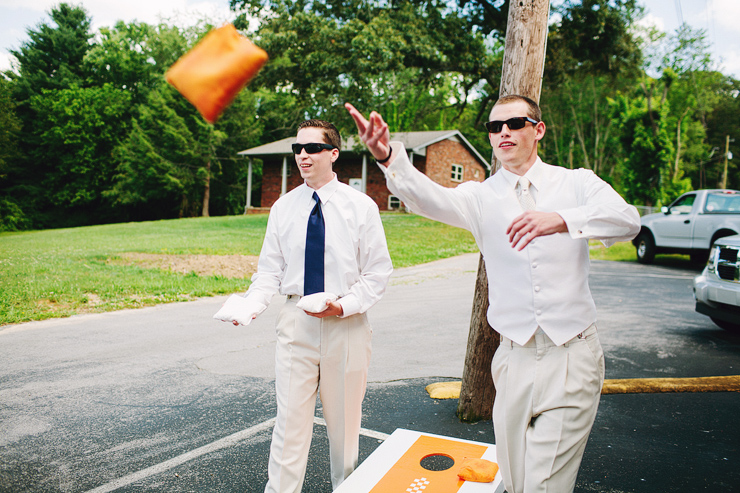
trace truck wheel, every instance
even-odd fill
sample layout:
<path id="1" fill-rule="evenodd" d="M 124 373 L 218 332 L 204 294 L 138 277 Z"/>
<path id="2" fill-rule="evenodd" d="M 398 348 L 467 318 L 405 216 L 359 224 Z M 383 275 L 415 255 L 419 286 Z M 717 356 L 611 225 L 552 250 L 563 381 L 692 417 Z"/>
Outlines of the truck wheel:
<path id="1" fill-rule="evenodd" d="M 637 237 L 636 249 L 637 259 L 639 263 L 646 264 L 650 264 L 653 262 L 655 254 L 655 241 L 649 233 L 642 233 Z"/>
<path id="2" fill-rule="evenodd" d="M 718 326 L 723 329 L 733 332 L 740 332 L 740 324 L 733 323 L 712 317 L 710 317 L 713 322 Z"/>
<path id="3" fill-rule="evenodd" d="M 701 265 L 706 264 L 708 259 L 709 251 L 705 250 L 695 251 L 690 253 L 690 259 L 691 263 L 697 265 Z"/>

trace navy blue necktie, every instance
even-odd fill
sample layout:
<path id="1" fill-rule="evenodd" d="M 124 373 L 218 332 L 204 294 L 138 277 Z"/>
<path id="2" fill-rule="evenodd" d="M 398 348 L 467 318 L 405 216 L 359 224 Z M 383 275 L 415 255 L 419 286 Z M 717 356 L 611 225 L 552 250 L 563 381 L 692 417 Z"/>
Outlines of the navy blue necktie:
<path id="1" fill-rule="evenodd" d="M 316 203 L 309 216 L 307 228 L 305 255 L 304 280 L 304 296 L 324 291 L 324 262 L 325 240 L 325 228 L 320 199 L 315 191 L 312 196 Z"/>

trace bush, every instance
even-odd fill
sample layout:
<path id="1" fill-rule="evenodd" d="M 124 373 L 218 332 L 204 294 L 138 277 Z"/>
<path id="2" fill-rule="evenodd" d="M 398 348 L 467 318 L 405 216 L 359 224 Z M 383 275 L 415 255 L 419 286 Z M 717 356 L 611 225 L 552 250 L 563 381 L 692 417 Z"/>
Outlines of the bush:
<path id="1" fill-rule="evenodd" d="M 16 203 L 9 199 L 5 198 L 0 198 L 0 232 L 11 231 L 17 231 L 31 228 L 30 227 L 30 222 L 20 207 Z"/>

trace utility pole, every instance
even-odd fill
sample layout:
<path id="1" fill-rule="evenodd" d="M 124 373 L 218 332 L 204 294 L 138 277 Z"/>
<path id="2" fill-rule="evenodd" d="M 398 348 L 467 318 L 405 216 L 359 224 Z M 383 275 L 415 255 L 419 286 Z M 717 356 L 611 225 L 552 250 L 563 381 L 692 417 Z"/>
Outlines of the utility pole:
<path id="1" fill-rule="evenodd" d="M 730 137 L 728 134 L 726 137 L 726 146 L 724 156 L 724 166 L 721 184 L 720 188 L 725 189 L 727 188 L 728 163 Z"/>
<path id="2" fill-rule="evenodd" d="M 549 9 L 549 0 L 519 0 L 510 2 L 508 17 L 500 90 L 500 97 L 511 94 L 524 95 L 539 103 L 544 66 Z M 490 365 L 494 353 L 500 342 L 500 335 L 491 328 L 487 321 L 486 314 L 489 306 L 488 297 L 488 285 L 484 262 L 482 255 L 479 262 L 462 383 L 457 413 L 459 418 L 464 421 L 473 422 L 483 419 L 491 419 L 493 402 L 495 397 Z M 492 154 L 492 173 L 498 171 L 500 165 Z"/>

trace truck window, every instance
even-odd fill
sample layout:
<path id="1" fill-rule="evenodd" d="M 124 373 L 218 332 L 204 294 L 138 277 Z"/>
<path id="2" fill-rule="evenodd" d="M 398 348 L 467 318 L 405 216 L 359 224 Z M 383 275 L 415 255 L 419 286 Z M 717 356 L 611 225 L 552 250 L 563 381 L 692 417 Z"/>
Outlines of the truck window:
<path id="1" fill-rule="evenodd" d="M 715 213 L 719 214 L 726 213 L 740 213 L 740 194 L 718 193 L 710 193 L 708 196 L 705 208 L 706 213 Z"/>
<path id="2" fill-rule="evenodd" d="M 670 207 L 670 214 L 689 214 L 691 211 L 697 195 L 692 194 L 688 194 L 690 195 L 685 195 L 676 200 Z"/>

